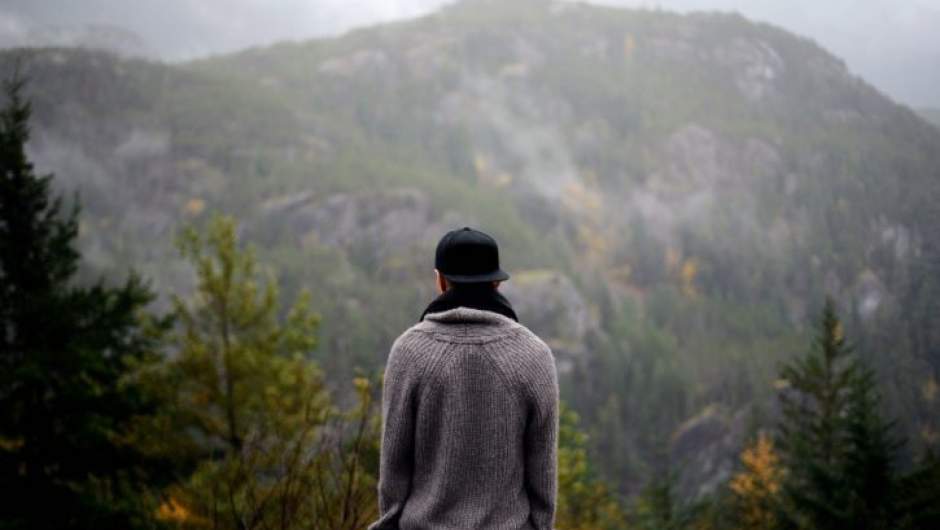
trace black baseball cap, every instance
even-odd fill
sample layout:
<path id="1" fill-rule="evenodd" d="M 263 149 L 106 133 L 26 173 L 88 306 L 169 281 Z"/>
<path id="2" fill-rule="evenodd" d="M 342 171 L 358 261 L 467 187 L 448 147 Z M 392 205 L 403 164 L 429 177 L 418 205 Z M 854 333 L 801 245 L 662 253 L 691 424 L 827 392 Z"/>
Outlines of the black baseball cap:
<path id="1" fill-rule="evenodd" d="M 444 235 L 437 246 L 435 257 L 435 267 L 448 281 L 456 283 L 470 283 L 500 281 L 509 280 L 509 274 L 500 269 L 498 246 L 495 240 L 486 233 L 467 227 L 451 231 Z"/>

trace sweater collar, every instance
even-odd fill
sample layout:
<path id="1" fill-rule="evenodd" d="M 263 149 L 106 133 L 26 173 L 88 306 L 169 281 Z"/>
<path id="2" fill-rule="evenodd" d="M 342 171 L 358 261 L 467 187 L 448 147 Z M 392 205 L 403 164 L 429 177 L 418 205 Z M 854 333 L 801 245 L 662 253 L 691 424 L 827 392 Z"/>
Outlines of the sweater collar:
<path id="1" fill-rule="evenodd" d="M 464 307 L 458 307 L 444 311 L 426 314 L 422 322 L 417 327 L 425 331 L 447 335 L 498 336 L 522 326 L 512 319 L 495 312 Z"/>

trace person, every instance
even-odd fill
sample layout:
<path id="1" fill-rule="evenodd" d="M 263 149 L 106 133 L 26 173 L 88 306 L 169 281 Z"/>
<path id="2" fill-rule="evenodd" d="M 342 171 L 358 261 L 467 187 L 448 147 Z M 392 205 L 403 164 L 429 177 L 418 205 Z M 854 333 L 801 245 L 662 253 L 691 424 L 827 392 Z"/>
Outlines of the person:
<path id="1" fill-rule="evenodd" d="M 554 357 L 549 347 L 520 322 L 508 300 L 499 291 L 499 284 L 510 277 L 500 268 L 497 242 L 485 233 L 466 227 L 446 233 L 438 244 L 435 256 L 436 285 L 440 295 L 428 306 L 418 323 L 398 337 L 391 348 L 385 371 L 382 400 L 382 432 L 378 489 L 380 515 L 368 530 L 551 530 L 554 524 L 557 489 L 557 456 L 559 391 Z"/>

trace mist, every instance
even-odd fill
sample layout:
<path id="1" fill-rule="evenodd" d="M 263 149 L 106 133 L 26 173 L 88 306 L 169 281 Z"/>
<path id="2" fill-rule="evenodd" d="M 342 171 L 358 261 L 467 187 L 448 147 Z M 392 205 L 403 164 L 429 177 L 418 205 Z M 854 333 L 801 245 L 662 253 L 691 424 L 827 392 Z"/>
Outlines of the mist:
<path id="1" fill-rule="evenodd" d="M 354 28 L 424 15 L 452 2 L 439 0 L 280 0 L 272 3 L 259 0 L 180 0 L 127 2 L 120 0 L 90 0 L 79 2 L 64 0 L 7 0 L 0 9 L 0 47 L 43 45 L 84 45 L 122 48 L 132 54 L 154 57 L 169 61 L 182 61 L 285 40 L 299 40 L 340 34 Z M 845 61 L 850 70 L 899 102 L 915 107 L 940 107 L 940 45 L 940 4 L 937 0 L 871 1 L 834 0 L 825 2 L 805 0 L 595 0 L 599 4 L 681 11 L 734 11 L 754 20 L 767 22 L 812 39 Z"/>

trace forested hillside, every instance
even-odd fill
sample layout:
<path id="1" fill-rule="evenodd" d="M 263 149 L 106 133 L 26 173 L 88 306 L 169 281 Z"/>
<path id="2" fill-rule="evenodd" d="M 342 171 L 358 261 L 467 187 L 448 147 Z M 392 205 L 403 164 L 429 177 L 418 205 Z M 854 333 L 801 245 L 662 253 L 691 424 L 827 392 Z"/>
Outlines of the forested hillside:
<path id="1" fill-rule="evenodd" d="M 85 277 L 122 277 L 130 266 L 154 282 L 160 308 L 169 308 L 170 294 L 192 291 L 196 279 L 172 244 L 182 224 L 204 224 L 215 211 L 237 217 L 242 240 L 253 242 L 288 300 L 307 287 L 311 306 L 322 317 L 315 357 L 333 387 L 346 389 L 356 370 L 380 370 L 393 338 L 416 320 L 433 294 L 433 246 L 446 230 L 470 224 L 496 236 L 512 280 L 504 286 L 522 321 L 546 339 L 557 355 L 564 400 L 580 414 L 596 469 L 626 494 L 636 494 L 649 479 L 675 469 L 682 497 L 706 495 L 732 476 L 740 449 L 757 428 L 777 421 L 778 365 L 804 352 L 827 293 L 833 297 L 860 357 L 876 370 L 887 413 L 909 439 L 902 456 L 909 461 L 940 442 L 940 129 L 883 96 L 810 41 L 733 15 L 684 15 L 521 0 L 512 2 L 468 1 L 416 20 L 358 30 L 338 38 L 275 45 L 175 66 L 71 49 L 14 50 L 0 54 L 3 75 L 21 58 L 34 110 L 33 136 L 27 150 L 41 171 L 54 171 L 59 192 L 79 191 L 83 209 L 79 237 Z"/>

